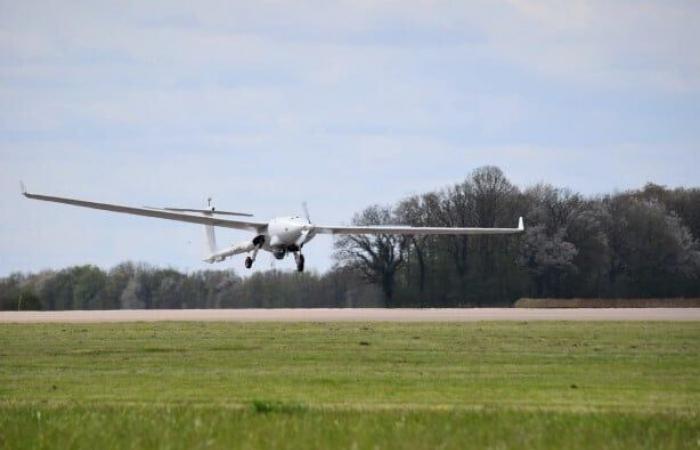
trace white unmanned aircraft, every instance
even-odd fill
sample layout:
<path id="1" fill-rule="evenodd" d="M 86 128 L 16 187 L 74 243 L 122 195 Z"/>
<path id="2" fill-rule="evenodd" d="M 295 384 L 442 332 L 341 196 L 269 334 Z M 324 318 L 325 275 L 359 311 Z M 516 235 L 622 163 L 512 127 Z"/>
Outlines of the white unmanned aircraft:
<path id="1" fill-rule="evenodd" d="M 245 268 L 251 268 L 260 249 L 271 252 L 276 259 L 283 259 L 289 252 L 294 255 L 298 272 L 302 272 L 304 268 L 303 246 L 319 234 L 345 235 L 382 234 L 417 235 L 487 235 L 520 233 L 524 231 L 523 220 L 520 216 L 517 228 L 467 228 L 445 227 L 417 227 L 392 225 L 386 226 L 328 226 L 312 224 L 305 203 L 304 205 L 305 219 L 298 216 L 274 218 L 267 222 L 263 222 L 246 219 L 225 219 L 214 216 L 229 216 L 252 217 L 252 214 L 217 210 L 211 206 L 211 198 L 207 209 L 134 207 L 28 193 L 21 183 L 22 193 L 27 198 L 122 213 L 200 224 L 204 225 L 210 254 L 203 261 L 210 263 L 219 262 L 238 254 L 249 253 L 245 260 Z M 215 226 L 244 230 L 254 233 L 253 238 L 238 243 L 224 249 L 217 249 L 214 230 Z"/>

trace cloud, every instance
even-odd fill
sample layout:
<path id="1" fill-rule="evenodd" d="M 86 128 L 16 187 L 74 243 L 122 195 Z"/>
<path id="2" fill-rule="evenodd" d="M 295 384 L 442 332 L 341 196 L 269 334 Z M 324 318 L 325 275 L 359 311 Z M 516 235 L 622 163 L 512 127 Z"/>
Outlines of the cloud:
<path id="1" fill-rule="evenodd" d="M 573 1 L 564 3 L 552 1 L 530 2 L 515 1 L 458 3 L 409 1 L 400 3 L 390 2 L 351 3 L 283 2 L 257 3 L 254 7 L 242 3 L 138 2 L 126 7 L 120 3 L 82 6 L 68 9 L 59 4 L 26 2 L 4 5 L 2 50 L 4 54 L 21 61 L 97 63 L 133 63 L 164 72 L 175 68 L 192 72 L 198 65 L 221 64 L 231 68 L 252 66 L 285 69 L 285 75 L 297 69 L 309 75 L 342 77 L 350 66 L 341 63 L 346 57 L 351 63 L 363 54 L 379 54 L 380 58 L 368 57 L 373 63 L 391 62 L 402 47 L 420 58 L 422 50 L 429 49 L 433 55 L 478 54 L 564 81 L 619 86 L 631 83 L 649 88 L 697 91 L 700 68 L 700 57 L 686 49 L 700 38 L 696 24 L 700 14 L 700 6 L 686 2 Z M 314 75 L 313 59 L 324 66 Z"/>

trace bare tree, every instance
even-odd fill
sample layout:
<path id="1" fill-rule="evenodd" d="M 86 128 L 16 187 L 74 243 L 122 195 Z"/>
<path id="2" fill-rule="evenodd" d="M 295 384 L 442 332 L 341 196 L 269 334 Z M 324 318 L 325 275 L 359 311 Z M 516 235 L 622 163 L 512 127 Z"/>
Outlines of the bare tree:
<path id="1" fill-rule="evenodd" d="M 468 179 L 462 183 L 453 186 L 443 191 L 443 200 L 441 203 L 444 213 L 440 215 L 447 220 L 441 225 L 451 227 L 464 227 L 473 226 L 475 215 L 473 197 L 473 187 Z M 468 270 L 469 244 L 469 238 L 465 235 L 460 236 L 450 236 L 449 241 L 451 245 L 448 247 L 454 263 L 454 267 L 460 279 L 464 279 Z"/>
<path id="2" fill-rule="evenodd" d="M 512 220 L 512 217 L 504 217 L 504 213 L 509 210 L 516 198 L 517 190 L 498 167 L 490 166 L 486 166 L 474 170 L 468 179 L 468 183 L 471 188 L 468 193 L 472 204 L 473 217 L 476 221 L 476 226 L 483 227 L 490 227 L 497 226 L 500 222 Z"/>
<path id="3" fill-rule="evenodd" d="M 468 178 L 469 189 L 466 193 L 471 213 L 469 217 L 470 224 L 465 226 L 491 227 L 498 226 L 511 226 L 516 217 L 513 213 L 518 199 L 519 191 L 507 178 L 499 167 L 485 166 L 474 170 Z M 472 239 L 475 243 L 474 247 L 478 254 L 479 266 L 481 270 L 481 277 L 486 278 L 498 273 L 496 266 L 496 253 L 503 253 L 510 239 L 499 239 L 495 240 L 489 237 L 477 236 Z"/>
<path id="4" fill-rule="evenodd" d="M 431 218 L 429 205 L 437 194 L 430 193 L 422 196 L 412 196 L 400 202 L 396 209 L 396 214 L 401 223 L 413 226 L 434 226 L 436 222 Z M 425 292 L 425 288 L 427 272 L 428 257 L 427 253 L 430 248 L 430 244 L 434 237 L 430 235 L 407 236 L 407 243 L 406 254 L 409 255 L 415 254 L 417 263 L 418 273 L 418 294 L 422 297 Z"/>
<path id="5" fill-rule="evenodd" d="M 336 252 L 335 257 L 342 264 L 354 268 L 368 281 L 372 283 L 378 283 L 381 287 L 387 307 L 395 306 L 394 297 L 395 277 L 397 270 L 404 260 L 404 253 L 408 239 L 402 236 L 381 234 L 379 235 L 350 235 L 339 238 L 335 243 Z M 392 212 L 391 208 L 375 205 L 367 208 L 353 218 L 353 225 L 389 225 L 397 223 Z"/>

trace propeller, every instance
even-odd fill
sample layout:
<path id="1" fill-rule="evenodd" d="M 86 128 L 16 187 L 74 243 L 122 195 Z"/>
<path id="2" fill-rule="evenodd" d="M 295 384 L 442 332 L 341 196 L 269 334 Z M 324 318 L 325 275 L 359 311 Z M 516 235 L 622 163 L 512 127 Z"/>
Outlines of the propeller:
<path id="1" fill-rule="evenodd" d="M 310 224 L 311 222 L 310 215 L 308 209 L 307 203 L 308 202 L 304 201 L 302 203 L 302 208 L 305 215 L 305 217 Z"/>
<path id="2" fill-rule="evenodd" d="M 301 230 L 300 235 L 296 242 L 295 242 L 297 246 L 301 247 L 308 239 L 310 234 L 312 233 L 314 228 L 311 224 L 310 214 L 309 213 L 307 203 L 305 200 L 302 204 L 302 208 L 306 219 L 309 224 L 303 226 Z"/>

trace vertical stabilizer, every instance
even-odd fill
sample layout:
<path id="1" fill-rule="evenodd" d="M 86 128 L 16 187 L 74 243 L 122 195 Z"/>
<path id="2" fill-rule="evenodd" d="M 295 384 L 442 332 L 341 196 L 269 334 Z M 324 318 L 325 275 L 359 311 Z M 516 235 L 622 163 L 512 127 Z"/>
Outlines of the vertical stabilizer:
<path id="1" fill-rule="evenodd" d="M 214 226 L 212 225 L 205 225 L 205 231 L 209 255 L 214 255 L 217 251 L 217 247 Z M 215 209 L 212 205 L 212 198 L 210 195 L 207 199 L 207 209 L 211 210 L 212 213 L 204 212 L 204 215 L 211 217 L 214 214 L 212 214 Z"/>
<path id="2" fill-rule="evenodd" d="M 214 226 L 210 225 L 204 225 L 207 243 L 207 249 L 210 255 L 217 252 L 217 247 L 215 233 Z"/>

